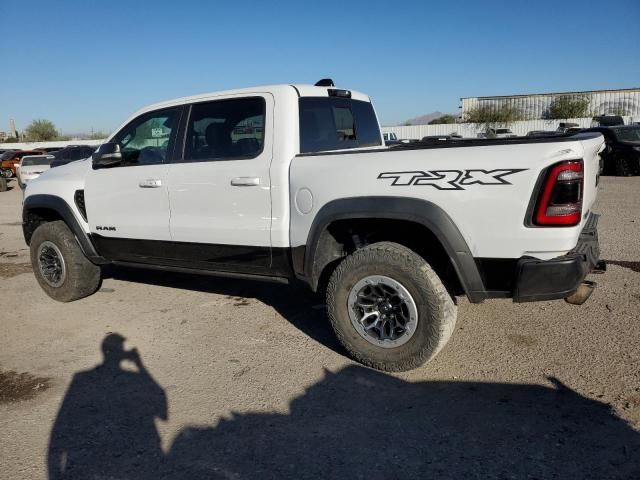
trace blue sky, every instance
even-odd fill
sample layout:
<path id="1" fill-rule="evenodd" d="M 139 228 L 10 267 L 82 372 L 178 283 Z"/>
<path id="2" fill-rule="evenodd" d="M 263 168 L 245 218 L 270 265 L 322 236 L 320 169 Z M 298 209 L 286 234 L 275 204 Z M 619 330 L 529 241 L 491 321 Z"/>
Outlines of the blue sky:
<path id="1" fill-rule="evenodd" d="M 48 118 L 64 132 L 114 129 L 134 111 L 147 104 L 171 98 L 223 89 L 274 83 L 312 83 L 323 77 L 333 77 L 337 84 L 371 94 L 383 124 L 393 124 L 431 111 L 457 112 L 460 96 L 640 87 L 640 0 L 608 2 L 575 1 L 393 1 L 283 2 L 232 1 L 122 1 L 106 0 L 60 1 L 0 0 L 0 19 L 4 33 L 0 58 L 0 130 L 6 130 L 11 116 L 22 130 L 33 118 Z"/>

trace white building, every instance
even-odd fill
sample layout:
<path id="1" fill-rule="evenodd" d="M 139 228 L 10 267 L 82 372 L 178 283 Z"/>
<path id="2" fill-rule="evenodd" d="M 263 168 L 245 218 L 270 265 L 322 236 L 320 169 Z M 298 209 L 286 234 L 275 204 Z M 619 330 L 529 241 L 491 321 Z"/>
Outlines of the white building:
<path id="1" fill-rule="evenodd" d="M 589 100 L 589 117 L 606 114 L 636 117 L 640 116 L 640 88 L 631 88 L 629 89 L 605 90 L 574 92 L 564 92 L 533 94 L 480 97 L 461 97 L 461 119 L 464 120 L 469 111 L 480 106 L 487 106 L 495 108 L 510 107 L 519 110 L 522 114 L 522 120 L 534 120 L 550 118 L 549 109 L 553 101 L 561 97 L 583 98 Z"/>

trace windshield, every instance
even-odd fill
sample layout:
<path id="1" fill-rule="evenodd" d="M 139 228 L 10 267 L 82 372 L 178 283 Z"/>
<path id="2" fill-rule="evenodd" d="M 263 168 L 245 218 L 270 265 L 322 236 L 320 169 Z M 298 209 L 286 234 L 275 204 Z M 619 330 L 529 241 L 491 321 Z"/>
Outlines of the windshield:
<path id="1" fill-rule="evenodd" d="M 4 153 L 0 156 L 0 161 L 6 160 L 12 157 L 15 152 L 10 150 Z"/>
<path id="2" fill-rule="evenodd" d="M 43 156 L 41 157 L 24 157 L 21 163 L 22 167 L 29 166 L 42 166 L 49 165 L 54 158 Z"/>
<path id="3" fill-rule="evenodd" d="M 612 129 L 619 141 L 640 142 L 640 126 L 637 127 L 632 127 L 618 128 Z"/>

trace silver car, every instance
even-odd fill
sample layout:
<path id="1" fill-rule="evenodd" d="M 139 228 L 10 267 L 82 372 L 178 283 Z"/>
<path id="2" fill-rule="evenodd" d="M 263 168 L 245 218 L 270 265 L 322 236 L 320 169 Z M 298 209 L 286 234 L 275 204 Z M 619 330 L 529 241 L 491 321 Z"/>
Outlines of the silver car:
<path id="1" fill-rule="evenodd" d="M 16 167 L 16 175 L 19 186 L 23 189 L 26 187 L 26 183 L 38 177 L 43 172 L 49 169 L 54 156 L 52 155 L 29 155 L 23 157 L 20 163 Z"/>

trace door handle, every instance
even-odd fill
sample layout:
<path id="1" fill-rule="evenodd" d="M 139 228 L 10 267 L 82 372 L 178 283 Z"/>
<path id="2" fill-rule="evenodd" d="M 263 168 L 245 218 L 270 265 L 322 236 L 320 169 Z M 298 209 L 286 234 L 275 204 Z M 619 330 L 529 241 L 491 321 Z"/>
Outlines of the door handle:
<path id="1" fill-rule="evenodd" d="M 159 179 L 144 179 L 146 180 L 141 180 L 139 183 L 139 187 L 144 188 L 158 188 L 162 186 L 162 181 Z"/>
<path id="2" fill-rule="evenodd" d="M 234 186 L 258 186 L 260 182 L 258 177 L 236 177 L 231 180 L 231 185 Z"/>

